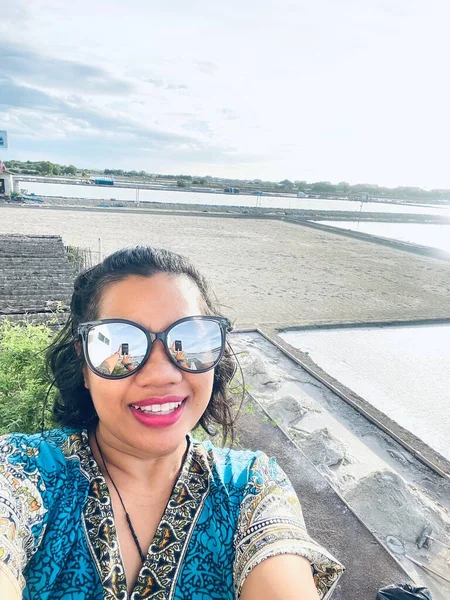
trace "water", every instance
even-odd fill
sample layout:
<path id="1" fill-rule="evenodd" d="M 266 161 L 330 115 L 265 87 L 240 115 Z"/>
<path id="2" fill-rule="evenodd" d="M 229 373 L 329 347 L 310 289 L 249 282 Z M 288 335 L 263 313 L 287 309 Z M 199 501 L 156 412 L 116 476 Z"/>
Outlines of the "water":
<path id="1" fill-rule="evenodd" d="M 309 354 L 313 361 L 333 377 L 362 397 L 379 410 L 421 439 L 432 448 L 450 460 L 450 343 L 450 325 L 357 328 L 353 327 L 330 329 L 300 330 L 281 333 L 281 337 L 291 345 Z"/>
<path id="2" fill-rule="evenodd" d="M 442 250 L 450 254 L 450 224 L 433 224 L 399 223 L 367 222 L 355 221 L 318 221 L 318 223 L 339 228 L 361 232 L 373 235 L 429 247 Z"/>
<path id="3" fill-rule="evenodd" d="M 255 207 L 258 201 L 263 208 L 287 208 L 309 210 L 328 210 L 358 212 L 394 213 L 399 214 L 426 214 L 450 217 L 450 206 L 418 206 L 400 205 L 385 203 L 358 202 L 341 200 L 327 200 L 264 196 L 260 197 L 245 195 L 234 195 L 211 193 L 139 189 L 139 202 L 156 202 L 186 204 L 217 205 L 248 207 Z M 105 187 L 90 185 L 71 185 L 23 181 L 19 186 L 37 195 L 106 200 L 112 199 L 136 201 L 136 190 L 132 188 L 122 188 L 111 186 Z"/>

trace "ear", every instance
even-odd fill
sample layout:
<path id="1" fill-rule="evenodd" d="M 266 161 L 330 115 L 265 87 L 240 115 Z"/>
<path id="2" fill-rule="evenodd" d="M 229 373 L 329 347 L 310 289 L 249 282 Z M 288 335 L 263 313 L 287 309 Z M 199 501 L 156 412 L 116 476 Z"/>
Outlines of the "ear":
<path id="1" fill-rule="evenodd" d="M 74 343 L 74 347 L 77 355 L 80 357 L 82 352 L 82 346 L 80 341 L 78 340 L 77 339 Z"/>
<path id="2" fill-rule="evenodd" d="M 84 385 L 86 389 L 89 389 L 89 383 L 87 375 L 86 370 L 84 367 L 83 370 Z"/>

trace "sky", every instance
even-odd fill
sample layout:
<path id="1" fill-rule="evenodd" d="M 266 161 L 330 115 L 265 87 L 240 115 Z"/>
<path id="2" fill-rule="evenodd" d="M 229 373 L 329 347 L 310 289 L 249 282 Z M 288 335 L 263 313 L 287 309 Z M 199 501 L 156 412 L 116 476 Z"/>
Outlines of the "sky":
<path id="1" fill-rule="evenodd" d="M 450 188 L 449 144 L 450 140 L 450 79 L 448 75 L 450 2 L 441 0 L 229 0 L 220 3 L 209 0 L 79 0 L 65 3 L 58 0 L 0 0 L 0 129 L 9 132 L 9 150 L 2 150 L 0 159 L 45 160 L 82 167 L 135 169 L 156 173 L 207 175 L 244 179 L 321 181 Z"/>

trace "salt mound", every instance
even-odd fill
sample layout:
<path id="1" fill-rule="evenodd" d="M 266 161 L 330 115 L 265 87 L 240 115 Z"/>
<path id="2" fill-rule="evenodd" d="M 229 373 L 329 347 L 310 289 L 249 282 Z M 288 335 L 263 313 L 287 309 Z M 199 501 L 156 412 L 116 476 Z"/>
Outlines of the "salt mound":
<path id="1" fill-rule="evenodd" d="M 312 432 L 302 441 L 299 444 L 302 450 L 313 463 L 316 467 L 329 467 L 341 463 L 345 457 L 346 453 L 346 446 L 337 438 L 331 434 L 327 427 Z"/>
<path id="2" fill-rule="evenodd" d="M 258 356 L 252 358 L 244 368 L 244 372 L 246 377 L 252 378 L 254 384 L 258 385 L 269 385 L 276 388 L 281 386 L 280 376 L 276 374 L 270 364 L 262 358 Z"/>
<path id="3" fill-rule="evenodd" d="M 270 414 L 274 416 L 276 415 L 276 420 L 282 428 L 286 429 L 293 426 L 298 423 L 301 419 L 308 411 L 302 405 L 301 401 L 297 398 L 291 395 L 288 395 L 280 399 L 277 399 L 268 404 L 267 409 Z"/>
<path id="4" fill-rule="evenodd" d="M 386 470 L 381 470 L 372 473 L 361 479 L 345 493 L 345 498 L 358 515 L 372 531 L 376 533 L 380 539 L 384 539 L 391 534 L 404 542 L 415 542 L 432 515 L 413 491 L 400 476 L 393 472 Z"/>

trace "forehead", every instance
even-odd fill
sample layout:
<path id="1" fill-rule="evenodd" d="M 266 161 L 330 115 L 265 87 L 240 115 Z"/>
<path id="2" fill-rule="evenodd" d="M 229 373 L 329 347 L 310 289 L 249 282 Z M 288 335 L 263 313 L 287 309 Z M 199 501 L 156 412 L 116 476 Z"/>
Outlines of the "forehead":
<path id="1" fill-rule="evenodd" d="M 104 291 L 99 302 L 98 319 L 121 318 L 135 321 L 154 331 L 161 331 L 175 321 L 183 317 L 204 314 L 204 304 L 200 291 L 195 283 L 189 278 L 185 276 L 176 276 L 164 273 L 159 273 L 150 277 L 133 275 L 128 276 L 124 280 L 110 284 Z"/>

